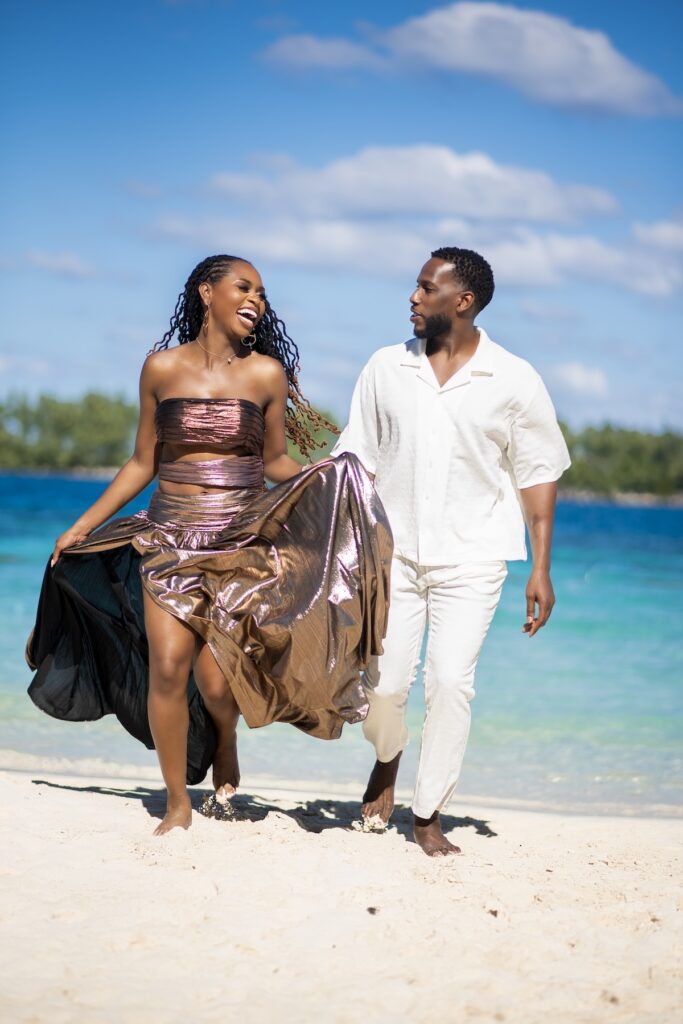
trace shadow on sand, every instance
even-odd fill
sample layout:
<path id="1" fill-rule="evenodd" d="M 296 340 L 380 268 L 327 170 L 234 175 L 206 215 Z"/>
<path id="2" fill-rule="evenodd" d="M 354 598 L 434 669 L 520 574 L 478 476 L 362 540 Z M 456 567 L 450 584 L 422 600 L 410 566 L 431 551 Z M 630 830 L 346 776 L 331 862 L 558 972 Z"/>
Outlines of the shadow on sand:
<path id="1" fill-rule="evenodd" d="M 313 833 L 320 833 L 331 828 L 351 829 L 353 823 L 361 819 L 361 802 L 342 799 L 320 799 L 309 801 L 295 801 L 295 807 L 283 807 L 272 801 L 239 792 L 231 801 L 234 812 L 234 820 L 262 821 L 271 813 L 283 814 L 296 822 L 303 830 Z M 92 793 L 108 797 L 140 801 L 151 818 L 162 819 L 165 809 L 165 789 L 140 786 L 132 788 L 96 785 L 71 785 L 35 778 L 33 785 L 80 793 Z M 472 828 L 479 835 L 489 838 L 498 835 L 490 827 L 487 821 L 467 816 L 461 818 L 444 813 L 441 817 L 442 830 L 447 834 L 456 829 Z M 412 817 L 409 807 L 398 804 L 395 809 L 391 824 L 399 834 L 412 842 Z M 198 811 L 211 790 L 191 788 L 189 792 L 194 811 Z"/>

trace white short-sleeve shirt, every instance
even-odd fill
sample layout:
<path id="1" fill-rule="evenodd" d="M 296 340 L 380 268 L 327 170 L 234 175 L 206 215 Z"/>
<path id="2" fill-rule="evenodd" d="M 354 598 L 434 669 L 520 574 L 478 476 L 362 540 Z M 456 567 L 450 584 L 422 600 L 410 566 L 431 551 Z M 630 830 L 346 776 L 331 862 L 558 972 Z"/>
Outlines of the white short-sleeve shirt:
<path id="1" fill-rule="evenodd" d="M 550 397 L 539 375 L 529 363 L 494 343 L 480 327 L 478 346 L 473 357 L 441 387 L 425 352 L 426 342 L 420 338 L 377 350 L 363 369 L 353 394 L 349 421 L 332 452 L 333 457 L 347 451 L 356 454 L 369 472 L 375 475 L 375 484 L 393 530 L 396 553 L 424 565 L 526 559 L 525 527 L 517 489 L 557 480 L 571 463 Z"/>

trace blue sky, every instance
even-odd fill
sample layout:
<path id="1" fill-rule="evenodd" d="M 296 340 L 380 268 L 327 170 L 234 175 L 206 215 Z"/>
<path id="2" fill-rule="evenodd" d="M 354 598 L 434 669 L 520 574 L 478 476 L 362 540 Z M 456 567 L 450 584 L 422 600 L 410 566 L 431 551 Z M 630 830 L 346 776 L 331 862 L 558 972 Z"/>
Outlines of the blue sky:
<path id="1" fill-rule="evenodd" d="M 253 260 L 264 276 L 271 300 L 299 345 L 306 393 L 343 419 L 356 375 L 373 349 L 409 337 L 408 299 L 418 268 L 436 245 L 453 244 L 476 248 L 492 262 L 497 294 L 479 321 L 498 342 L 531 360 L 545 377 L 560 414 L 573 424 L 612 422 L 650 428 L 683 427 L 681 336 L 683 280 L 683 199 L 681 191 L 683 76 L 677 49 L 683 30 L 683 6 L 676 0 L 616 2 L 471 3 L 264 2 L 248 5 L 228 0 L 129 0 L 117 3 L 13 1 L 4 6 L 2 135 L 8 152 L 0 171 L 3 228 L 0 250 L 4 314 L 0 331 L 0 395 L 12 390 L 72 396 L 90 389 L 134 395 L 144 353 L 165 330 L 179 291 L 195 262 L 212 252 L 235 252 Z"/>

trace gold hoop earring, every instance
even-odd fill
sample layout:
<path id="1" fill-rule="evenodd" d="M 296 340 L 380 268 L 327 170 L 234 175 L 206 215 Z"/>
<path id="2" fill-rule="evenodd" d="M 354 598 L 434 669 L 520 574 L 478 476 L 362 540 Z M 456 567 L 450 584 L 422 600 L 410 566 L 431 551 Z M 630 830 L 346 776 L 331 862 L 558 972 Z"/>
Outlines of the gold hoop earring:
<path id="1" fill-rule="evenodd" d="M 253 349 L 257 341 L 255 336 L 253 333 L 245 338 L 241 338 L 241 344 L 251 350 Z"/>
<path id="2" fill-rule="evenodd" d="M 209 315 L 210 310 L 210 306 L 208 304 L 206 307 L 204 316 L 202 322 L 202 332 L 205 337 L 208 335 Z"/>

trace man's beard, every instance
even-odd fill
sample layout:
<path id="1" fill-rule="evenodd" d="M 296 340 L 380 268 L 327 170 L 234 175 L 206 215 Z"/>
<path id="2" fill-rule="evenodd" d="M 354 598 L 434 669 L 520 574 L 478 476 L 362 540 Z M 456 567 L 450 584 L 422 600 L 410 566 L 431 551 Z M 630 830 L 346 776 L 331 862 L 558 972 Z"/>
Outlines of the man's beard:
<path id="1" fill-rule="evenodd" d="M 414 333 L 416 337 L 430 339 L 440 336 L 449 332 L 452 326 L 452 319 L 443 314 L 437 314 L 432 316 L 427 317 L 422 321 L 420 326 L 416 325 L 414 329 Z"/>

